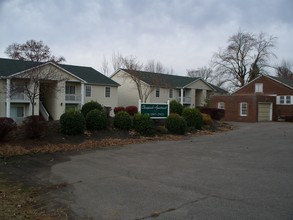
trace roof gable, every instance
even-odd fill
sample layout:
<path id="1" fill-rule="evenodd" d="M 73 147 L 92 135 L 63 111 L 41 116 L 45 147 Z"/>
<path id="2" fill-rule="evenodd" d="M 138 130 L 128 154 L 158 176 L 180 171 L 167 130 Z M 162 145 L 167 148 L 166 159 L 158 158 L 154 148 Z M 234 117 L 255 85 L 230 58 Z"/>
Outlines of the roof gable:
<path id="1" fill-rule="evenodd" d="M 249 87 L 250 89 L 251 84 L 255 83 L 260 81 L 262 77 L 264 77 L 285 87 L 291 89 L 293 89 L 293 80 L 282 78 L 266 75 L 261 75 L 259 76 L 247 84 L 240 88 L 231 94 L 235 94 L 240 93 L 247 90 Z M 254 92 L 253 90 L 253 92 L 251 91 L 253 94 Z"/>
<path id="2" fill-rule="evenodd" d="M 77 78 L 87 83 L 92 84 L 106 85 L 119 86 L 119 84 L 107 77 L 101 73 L 90 67 L 61 64 L 53 64 L 56 66 L 68 72 Z M 25 61 L 1 58 L 0 59 L 0 77 L 6 77 L 25 71 L 38 66 L 47 64 L 43 62 L 39 62 Z M 52 62 L 47 62 L 50 63 Z"/>

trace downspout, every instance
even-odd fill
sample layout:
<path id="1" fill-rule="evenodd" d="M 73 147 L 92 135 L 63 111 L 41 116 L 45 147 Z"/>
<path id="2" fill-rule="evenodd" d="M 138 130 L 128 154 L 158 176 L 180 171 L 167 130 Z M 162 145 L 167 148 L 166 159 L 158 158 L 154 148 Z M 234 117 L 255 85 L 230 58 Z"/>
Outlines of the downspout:
<path id="1" fill-rule="evenodd" d="M 11 79 L 7 78 L 6 81 L 6 117 L 10 118 L 11 115 L 10 114 L 11 104 L 10 106 L 11 102 Z"/>

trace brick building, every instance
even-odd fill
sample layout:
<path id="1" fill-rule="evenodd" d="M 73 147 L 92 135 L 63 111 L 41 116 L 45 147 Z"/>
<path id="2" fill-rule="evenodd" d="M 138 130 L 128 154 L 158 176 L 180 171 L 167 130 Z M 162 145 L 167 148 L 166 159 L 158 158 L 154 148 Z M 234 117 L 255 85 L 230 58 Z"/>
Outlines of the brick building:
<path id="1" fill-rule="evenodd" d="M 261 75 L 249 83 L 233 93 L 232 95 L 220 96 L 213 96 L 210 101 L 210 107 L 217 108 L 221 108 L 225 109 L 225 116 L 224 120 L 229 121 L 249 122 L 268 121 L 275 121 L 281 118 L 293 117 L 293 80 L 279 78 L 265 75 Z"/>

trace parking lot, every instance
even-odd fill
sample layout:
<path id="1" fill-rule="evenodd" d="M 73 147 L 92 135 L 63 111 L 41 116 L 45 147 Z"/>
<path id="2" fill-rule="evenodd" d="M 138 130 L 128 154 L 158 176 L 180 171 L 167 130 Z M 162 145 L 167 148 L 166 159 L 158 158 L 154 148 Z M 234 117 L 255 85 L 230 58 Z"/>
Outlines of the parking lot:
<path id="1" fill-rule="evenodd" d="M 36 175 L 44 181 L 55 184 L 67 182 L 69 186 L 49 195 L 50 202 L 68 207 L 72 213 L 72 218 L 83 219 L 177 219 L 293 219 L 293 123 L 234 123 L 234 130 L 205 136 L 196 136 L 182 141 L 150 143 L 117 147 L 85 152 L 70 156 L 67 161 L 57 163 L 48 170 L 40 170 Z"/>

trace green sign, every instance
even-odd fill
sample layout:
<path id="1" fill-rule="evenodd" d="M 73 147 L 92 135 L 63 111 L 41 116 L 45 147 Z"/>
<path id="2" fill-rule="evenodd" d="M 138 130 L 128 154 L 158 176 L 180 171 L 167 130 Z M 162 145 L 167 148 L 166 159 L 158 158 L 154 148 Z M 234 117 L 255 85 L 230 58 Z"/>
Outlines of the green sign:
<path id="1" fill-rule="evenodd" d="M 169 105 L 164 103 L 140 103 L 140 110 L 141 114 L 148 114 L 151 118 L 156 119 L 160 119 L 167 118 L 169 114 Z"/>

